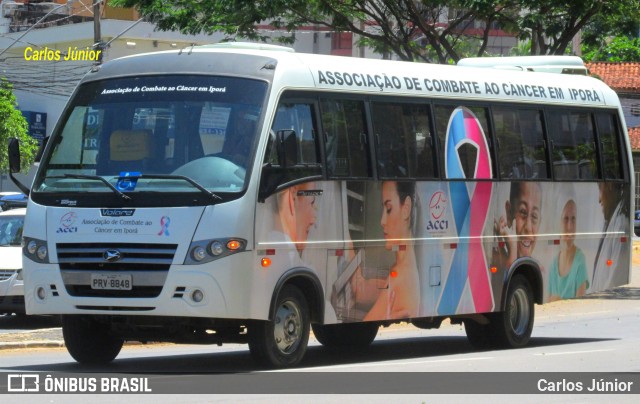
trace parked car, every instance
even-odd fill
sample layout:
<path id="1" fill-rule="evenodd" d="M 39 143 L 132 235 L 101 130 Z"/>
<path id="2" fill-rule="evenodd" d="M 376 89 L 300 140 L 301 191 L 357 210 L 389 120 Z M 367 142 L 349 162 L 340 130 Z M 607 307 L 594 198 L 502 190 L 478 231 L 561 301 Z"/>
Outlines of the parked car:
<path id="1" fill-rule="evenodd" d="M 22 250 L 21 246 L 24 221 L 26 213 L 26 208 L 18 208 L 3 212 L 0 212 L 0 314 L 14 313 L 19 314 L 25 314 L 24 293 L 24 287 L 22 277 Z"/>
<path id="2" fill-rule="evenodd" d="M 634 219 L 634 232 L 636 236 L 640 236 L 640 210 L 636 210 L 635 212 Z"/>
<path id="3" fill-rule="evenodd" d="M 21 193 L 8 192 L 0 193 L 0 211 L 6 211 L 11 209 L 18 208 L 27 207 L 28 197 Z"/>

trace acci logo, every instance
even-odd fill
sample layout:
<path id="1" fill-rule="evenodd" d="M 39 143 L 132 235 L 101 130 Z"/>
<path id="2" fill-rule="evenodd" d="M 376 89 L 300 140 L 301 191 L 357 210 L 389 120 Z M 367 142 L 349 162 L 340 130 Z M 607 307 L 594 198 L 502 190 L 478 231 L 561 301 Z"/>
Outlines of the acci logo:
<path id="1" fill-rule="evenodd" d="M 431 231 L 443 231 L 448 229 L 448 220 L 444 220 L 446 210 L 448 203 L 445 193 L 442 191 L 437 191 L 431 196 L 429 204 L 430 219 L 427 223 L 426 230 Z"/>
<path id="2" fill-rule="evenodd" d="M 55 233 L 76 233 L 79 229 L 74 225 L 77 220 L 77 214 L 73 211 L 67 213 L 61 217 L 60 222 L 60 226 Z"/>

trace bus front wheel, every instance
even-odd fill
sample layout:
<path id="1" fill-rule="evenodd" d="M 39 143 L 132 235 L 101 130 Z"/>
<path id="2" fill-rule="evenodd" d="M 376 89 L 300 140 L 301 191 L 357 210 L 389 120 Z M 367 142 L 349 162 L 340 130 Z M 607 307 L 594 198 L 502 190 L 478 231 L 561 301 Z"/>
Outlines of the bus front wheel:
<path id="1" fill-rule="evenodd" d="M 65 345 L 70 355 L 78 362 L 82 364 L 105 364 L 114 360 L 119 353 L 124 343 L 124 340 L 111 335 L 107 325 L 98 322 L 88 317 L 80 316 L 62 316 L 62 329 Z"/>
<path id="2" fill-rule="evenodd" d="M 307 348 L 310 326 L 310 316 L 307 302 L 301 291 L 293 285 L 285 285 L 279 292 L 273 312 L 269 321 L 259 321 L 251 325 L 249 329 L 249 348 L 252 355 L 257 362 L 268 367 L 287 367 L 294 366 L 302 360 Z"/>

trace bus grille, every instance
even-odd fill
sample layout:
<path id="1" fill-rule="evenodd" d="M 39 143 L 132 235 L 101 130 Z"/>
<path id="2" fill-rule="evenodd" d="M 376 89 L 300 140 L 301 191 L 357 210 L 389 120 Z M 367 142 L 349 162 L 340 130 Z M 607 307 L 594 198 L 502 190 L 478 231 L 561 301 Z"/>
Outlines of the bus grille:
<path id="1" fill-rule="evenodd" d="M 177 248 L 177 244 L 144 244 L 122 243 L 58 243 L 57 248 L 58 261 L 61 270 L 87 270 L 91 271 L 110 270 L 143 271 L 153 270 L 158 271 L 168 271 L 174 257 Z M 110 262 L 105 259 L 106 251 L 118 251 L 122 257 L 116 261 Z"/>
<path id="2" fill-rule="evenodd" d="M 177 244 L 146 244 L 124 243 L 58 243 L 57 248 L 57 256 L 65 288 L 71 296 L 84 297 L 101 297 L 110 298 L 123 297 L 148 298 L 157 297 L 161 292 L 177 248 Z M 92 289 L 91 284 L 91 274 L 109 273 L 113 274 L 119 272 L 133 274 L 133 285 L 131 290 L 108 290 Z M 108 256 L 118 255 L 117 259 L 108 260 Z"/>

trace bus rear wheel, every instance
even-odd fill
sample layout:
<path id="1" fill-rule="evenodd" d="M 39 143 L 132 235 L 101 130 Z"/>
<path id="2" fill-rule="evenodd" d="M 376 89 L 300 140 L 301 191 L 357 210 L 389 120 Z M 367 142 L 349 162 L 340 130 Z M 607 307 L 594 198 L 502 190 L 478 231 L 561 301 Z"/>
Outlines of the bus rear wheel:
<path id="1" fill-rule="evenodd" d="M 506 305 L 504 311 L 499 313 L 495 313 L 495 317 L 492 322 L 495 329 L 498 344 L 503 347 L 514 348 L 522 347 L 528 344 L 532 332 L 534 321 L 534 305 L 532 289 L 527 279 L 521 275 L 515 275 L 511 280 L 507 293 Z"/>
<path id="2" fill-rule="evenodd" d="M 316 338 L 323 346 L 335 348 L 350 347 L 365 347 L 370 345 L 377 335 L 379 327 L 376 323 L 364 322 L 366 323 L 358 323 L 336 324 L 328 325 L 312 324 L 312 328 Z"/>
<path id="3" fill-rule="evenodd" d="M 516 348 L 525 346 L 529 342 L 534 322 L 534 304 L 531 286 L 525 277 L 521 275 L 515 275 L 511 280 L 507 293 L 505 311 L 485 314 L 489 323 L 482 324 L 470 319 L 464 321 L 466 336 L 473 347 L 480 349 L 495 348 Z"/>
<path id="4" fill-rule="evenodd" d="M 294 366 L 302 360 L 307 348 L 310 326 L 310 316 L 307 302 L 301 291 L 293 285 L 285 285 L 279 292 L 273 312 L 269 321 L 257 321 L 249 327 L 249 350 L 256 361 L 265 366 L 278 368 Z"/>
<path id="5" fill-rule="evenodd" d="M 492 323 L 485 324 L 481 324 L 474 320 L 470 319 L 464 321 L 464 325 L 467 338 L 470 343 L 474 348 L 481 349 L 486 349 L 492 347 L 494 343 L 494 328 Z"/>
<path id="6" fill-rule="evenodd" d="M 70 355 L 78 362 L 82 364 L 105 364 L 114 360 L 121 350 L 124 340 L 111 335 L 108 326 L 85 316 L 74 316 L 66 315 L 62 317 L 62 329 L 65 345 Z"/>

